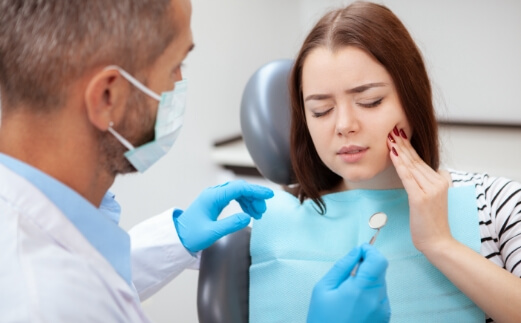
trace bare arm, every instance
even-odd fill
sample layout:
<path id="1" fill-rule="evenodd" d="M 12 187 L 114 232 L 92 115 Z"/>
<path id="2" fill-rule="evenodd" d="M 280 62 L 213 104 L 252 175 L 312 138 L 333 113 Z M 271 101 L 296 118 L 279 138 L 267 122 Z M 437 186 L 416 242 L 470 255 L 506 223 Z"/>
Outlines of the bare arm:
<path id="1" fill-rule="evenodd" d="M 434 266 L 435 266 L 464 293 L 471 299 L 485 312 L 497 322 L 521 322 L 521 279 L 490 261 L 466 246 L 453 239 L 449 240 L 443 240 L 434 245 L 429 249 L 422 252 Z"/>

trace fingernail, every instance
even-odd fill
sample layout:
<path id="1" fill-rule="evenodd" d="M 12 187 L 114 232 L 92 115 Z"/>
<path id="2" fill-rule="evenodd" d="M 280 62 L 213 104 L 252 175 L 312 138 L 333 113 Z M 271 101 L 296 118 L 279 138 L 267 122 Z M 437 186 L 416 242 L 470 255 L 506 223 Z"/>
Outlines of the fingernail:
<path id="1" fill-rule="evenodd" d="M 395 156 L 398 156 L 398 154 L 394 147 L 392 147 L 391 150 Z"/>
<path id="2" fill-rule="evenodd" d="M 393 137 L 391 133 L 388 134 L 388 139 L 391 143 L 395 143 L 394 137 Z"/>
<path id="3" fill-rule="evenodd" d="M 399 136 L 400 135 L 398 130 L 396 126 L 393 128 L 394 135 L 395 134 L 397 136 Z"/>
<path id="4" fill-rule="evenodd" d="M 402 130 L 404 129 L 400 129 L 400 133 L 401 135 L 404 139 L 408 139 L 404 131 Z"/>

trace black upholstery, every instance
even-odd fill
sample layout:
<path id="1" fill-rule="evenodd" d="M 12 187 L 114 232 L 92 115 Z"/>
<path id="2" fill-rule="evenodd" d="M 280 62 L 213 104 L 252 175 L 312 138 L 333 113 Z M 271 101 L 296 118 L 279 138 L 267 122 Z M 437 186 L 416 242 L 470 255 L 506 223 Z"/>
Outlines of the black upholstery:
<path id="1" fill-rule="evenodd" d="M 222 238 L 202 252 L 198 283 L 197 302 L 199 323 L 247 323 L 249 306 L 249 268 L 251 264 L 250 252 L 249 248 L 251 231 L 250 226 Z"/>
<path id="2" fill-rule="evenodd" d="M 244 89 L 241 104 L 240 116 L 242 135 L 247 148 L 259 172 L 267 179 L 275 183 L 286 186 L 294 183 L 294 177 L 291 164 L 290 155 L 290 101 L 288 85 L 289 74 L 293 65 L 293 60 L 287 59 L 282 59 L 270 62 L 264 65 L 255 72 L 249 80 Z"/>

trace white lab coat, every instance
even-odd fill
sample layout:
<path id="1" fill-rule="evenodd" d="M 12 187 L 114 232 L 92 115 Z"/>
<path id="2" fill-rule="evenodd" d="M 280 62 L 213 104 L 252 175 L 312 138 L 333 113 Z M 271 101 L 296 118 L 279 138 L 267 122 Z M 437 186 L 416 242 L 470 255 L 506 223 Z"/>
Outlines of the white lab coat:
<path id="1" fill-rule="evenodd" d="M 47 322 L 51 323 L 68 322 L 126 322 L 149 322 L 141 307 L 138 293 L 142 300 L 152 294 L 186 268 L 198 268 L 198 259 L 189 254 L 180 244 L 169 214 L 165 213 L 134 228 L 131 232 L 133 275 L 135 286 L 129 286 L 118 274 L 108 262 L 81 234 L 76 228 L 52 202 L 28 181 L 0 164 L 0 322 Z"/>

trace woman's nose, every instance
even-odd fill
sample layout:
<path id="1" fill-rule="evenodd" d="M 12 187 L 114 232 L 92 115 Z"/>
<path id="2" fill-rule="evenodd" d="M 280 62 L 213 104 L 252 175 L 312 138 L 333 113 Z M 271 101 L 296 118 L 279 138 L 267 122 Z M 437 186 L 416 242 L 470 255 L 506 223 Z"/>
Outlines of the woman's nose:
<path id="1" fill-rule="evenodd" d="M 336 116 L 337 120 L 336 121 L 336 134 L 343 136 L 347 135 L 351 133 L 356 133 L 359 129 L 359 123 L 358 118 L 356 114 L 355 108 L 349 105 L 345 105 L 347 106 L 340 107 Z"/>

